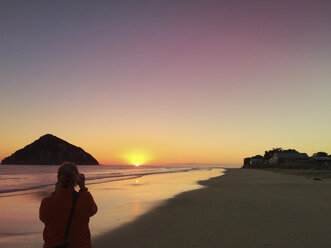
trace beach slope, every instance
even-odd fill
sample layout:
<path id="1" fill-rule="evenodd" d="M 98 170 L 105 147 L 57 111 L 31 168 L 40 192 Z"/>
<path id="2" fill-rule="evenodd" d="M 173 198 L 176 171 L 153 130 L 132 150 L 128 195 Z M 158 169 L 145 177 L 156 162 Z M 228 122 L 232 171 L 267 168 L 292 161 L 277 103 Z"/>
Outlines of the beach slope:
<path id="1" fill-rule="evenodd" d="M 179 247 L 177 248 L 199 247 L 203 248 L 220 247 L 224 248 L 291 247 L 309 248 L 314 247 L 331 247 L 331 239 L 329 235 L 331 228 L 331 180 L 315 180 L 305 177 L 293 175 L 285 175 L 268 171 L 249 169 L 228 169 L 224 175 L 200 183 L 208 187 L 183 193 L 171 199 L 161 206 L 146 214 L 135 221 L 93 240 L 94 248 L 111 247 L 160 248 Z"/>

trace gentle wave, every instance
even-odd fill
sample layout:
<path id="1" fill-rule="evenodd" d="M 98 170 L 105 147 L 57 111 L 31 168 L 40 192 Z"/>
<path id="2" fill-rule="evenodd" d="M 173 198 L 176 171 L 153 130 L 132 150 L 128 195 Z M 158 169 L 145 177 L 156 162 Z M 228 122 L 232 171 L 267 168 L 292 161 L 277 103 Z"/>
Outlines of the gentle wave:
<path id="1" fill-rule="evenodd" d="M 86 178 L 86 185 L 96 184 L 101 183 L 117 181 L 125 180 L 134 179 L 149 175 L 162 174 L 177 173 L 186 172 L 194 170 L 197 170 L 197 168 L 184 169 L 180 169 L 176 169 L 167 171 L 157 171 L 138 173 L 112 173 L 104 174 L 100 175 L 90 176 Z M 32 190 L 36 190 L 54 186 L 54 183 L 50 183 L 46 184 L 42 184 L 23 188 L 21 187 L 8 189 L 0 190 L 0 197 L 12 196 L 16 194 L 8 194 L 11 193 L 20 193 L 25 192 L 27 193 Z"/>

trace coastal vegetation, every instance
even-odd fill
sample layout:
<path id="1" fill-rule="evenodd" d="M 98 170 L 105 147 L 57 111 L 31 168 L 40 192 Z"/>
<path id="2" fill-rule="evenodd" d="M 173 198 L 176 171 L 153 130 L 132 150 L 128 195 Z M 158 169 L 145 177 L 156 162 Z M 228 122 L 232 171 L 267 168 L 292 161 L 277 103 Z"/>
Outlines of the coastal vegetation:
<path id="1" fill-rule="evenodd" d="M 326 169 L 331 170 L 331 156 L 326 152 L 321 151 L 316 153 L 309 157 L 306 153 L 301 153 L 294 149 L 285 149 L 278 147 L 270 150 L 266 150 L 263 155 L 257 155 L 250 157 L 244 158 L 243 168 L 272 168 L 295 169 Z"/>

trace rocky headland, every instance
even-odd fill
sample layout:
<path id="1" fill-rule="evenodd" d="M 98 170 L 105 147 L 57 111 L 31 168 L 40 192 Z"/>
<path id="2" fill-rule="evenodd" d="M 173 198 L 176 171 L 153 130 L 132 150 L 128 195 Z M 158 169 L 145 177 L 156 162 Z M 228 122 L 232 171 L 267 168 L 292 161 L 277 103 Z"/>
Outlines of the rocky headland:
<path id="1" fill-rule="evenodd" d="M 55 136 L 50 134 L 46 134 L 37 140 L 12 154 L 12 155 L 2 160 L 1 164 L 31 165 L 58 165 L 65 161 L 69 161 L 75 163 L 79 165 L 99 165 L 98 161 L 91 155 L 85 151 L 81 148 L 71 144 L 66 141 L 59 138 Z"/>

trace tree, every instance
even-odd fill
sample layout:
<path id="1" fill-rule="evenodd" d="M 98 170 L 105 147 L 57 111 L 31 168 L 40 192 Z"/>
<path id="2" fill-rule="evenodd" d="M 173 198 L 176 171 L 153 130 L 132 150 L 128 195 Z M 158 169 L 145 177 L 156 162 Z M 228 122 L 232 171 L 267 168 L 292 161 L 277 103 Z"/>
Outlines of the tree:
<path id="1" fill-rule="evenodd" d="M 280 148 L 274 148 L 270 150 L 266 151 L 265 150 L 264 157 L 267 161 L 268 160 L 273 157 L 274 153 L 277 152 L 282 152 L 283 150 L 283 149 L 279 147 Z"/>
<path id="2" fill-rule="evenodd" d="M 316 152 L 318 153 L 314 153 L 313 156 L 314 157 L 326 157 L 329 155 L 325 152 Z"/>

